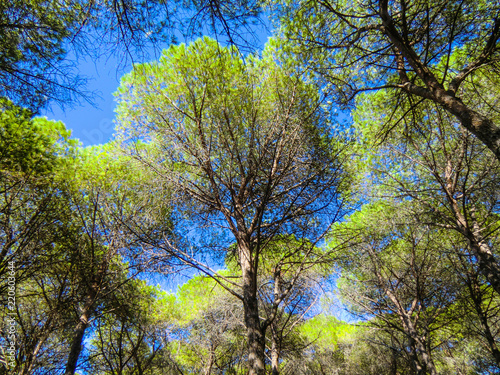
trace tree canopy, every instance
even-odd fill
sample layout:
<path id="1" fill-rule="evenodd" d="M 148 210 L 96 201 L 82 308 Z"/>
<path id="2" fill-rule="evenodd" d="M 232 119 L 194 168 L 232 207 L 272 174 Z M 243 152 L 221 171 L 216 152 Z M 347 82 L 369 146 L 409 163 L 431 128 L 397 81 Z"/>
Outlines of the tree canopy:
<path id="1" fill-rule="evenodd" d="M 315 252 L 315 246 L 335 219 L 341 215 L 341 193 L 339 189 L 343 181 L 341 149 L 328 132 L 328 124 L 320 118 L 320 99 L 313 86 L 287 75 L 273 60 L 271 52 L 264 51 L 262 60 L 250 55 L 245 65 L 234 49 L 222 47 L 215 41 L 206 38 L 189 45 L 175 46 L 166 51 L 158 63 L 138 65 L 123 81 L 118 94 L 119 135 L 126 151 L 147 168 L 155 172 L 159 183 L 169 183 L 176 194 L 172 206 L 205 232 L 205 244 L 223 252 L 230 251 L 231 242 L 235 242 L 236 258 L 241 269 L 241 280 L 236 282 L 224 277 L 171 240 L 151 244 L 163 248 L 166 253 L 214 278 L 243 303 L 251 373 L 262 374 L 264 370 L 264 339 L 266 330 L 275 318 L 276 312 L 303 270 L 312 262 L 320 262 L 324 254 Z M 264 322 L 260 323 L 258 300 L 258 270 L 273 242 L 282 234 L 297 238 L 297 248 L 283 249 L 282 259 L 295 255 L 300 264 L 291 280 L 292 284 L 275 295 L 272 313 Z"/>
<path id="2" fill-rule="evenodd" d="M 500 159 L 500 126 L 489 110 L 497 105 L 497 97 L 488 92 L 498 75 L 498 43 L 500 36 L 500 8 L 495 2 L 483 1 L 379 1 L 367 0 L 353 4 L 341 1 L 330 2 L 326 1 L 290 2 L 277 8 L 277 14 L 282 24 L 282 33 L 288 51 L 296 56 L 331 85 L 337 99 L 342 103 L 349 103 L 357 93 L 368 90 L 387 89 L 397 98 L 397 105 L 408 101 L 410 111 L 414 111 L 424 101 L 431 101 L 457 118 L 465 128 L 477 137 Z"/>
<path id="3" fill-rule="evenodd" d="M 499 162 L 498 73 L 499 4 L 486 1 L 326 1 L 208 2 L 37 0 L 8 0 L 0 3 L 0 301 L 0 375 L 102 374 L 107 375 L 240 375 L 400 375 L 496 374 L 500 372 Z M 37 110 L 52 103 L 69 104 L 84 82 L 72 73 L 70 55 L 90 56 L 122 50 L 130 56 L 167 41 L 169 45 L 153 62 L 137 62 L 121 81 L 116 95 L 116 135 L 107 144 L 82 147 L 63 123 L 35 116 Z M 252 20 L 264 14 L 276 23 L 275 33 L 261 52 L 237 48 Z M 184 44 L 169 44 L 178 27 L 185 33 L 224 32 L 227 43 L 206 36 Z"/>

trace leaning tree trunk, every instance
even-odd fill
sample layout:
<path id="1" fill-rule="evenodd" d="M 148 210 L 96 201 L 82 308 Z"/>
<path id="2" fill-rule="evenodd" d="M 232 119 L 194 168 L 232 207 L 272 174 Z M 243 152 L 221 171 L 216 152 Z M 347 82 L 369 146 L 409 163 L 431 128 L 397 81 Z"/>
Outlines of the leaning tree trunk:
<path id="1" fill-rule="evenodd" d="M 83 341 L 84 335 L 86 330 L 89 325 L 89 321 L 93 313 L 94 306 L 97 293 L 94 287 L 91 287 L 90 291 L 86 298 L 85 303 L 80 316 L 79 321 L 74 330 L 71 342 L 71 346 L 70 351 L 68 358 L 64 375 L 74 375 L 76 370 L 77 363 L 82 350 Z"/>
<path id="2" fill-rule="evenodd" d="M 462 212 L 457 201 L 452 195 L 456 192 L 448 189 L 447 193 L 449 201 L 455 217 L 457 230 L 461 233 L 468 243 L 470 249 L 478 259 L 479 270 L 484 275 L 488 282 L 496 292 L 500 294 L 500 267 L 492 251 L 486 241 L 481 236 L 481 229 L 475 217 L 474 211 L 471 211 L 472 227 L 471 229 L 466 218 Z"/>
<path id="3" fill-rule="evenodd" d="M 468 72 L 462 71 L 455 76 L 450 83 L 447 90 L 426 63 L 422 61 L 416 52 L 399 32 L 388 10 L 388 0 L 379 0 L 379 14 L 381 18 L 385 35 L 390 39 L 398 53 L 396 59 L 401 88 L 407 92 L 432 101 L 437 104 L 456 117 L 466 129 L 472 133 L 492 151 L 496 158 L 500 162 L 500 129 L 493 121 L 466 105 L 457 95 L 460 85 L 464 80 L 475 68 Z M 496 19 L 492 35 L 488 41 L 488 52 L 484 51 L 482 55 L 476 62 L 478 67 L 484 63 L 488 62 L 488 54 L 495 52 L 495 47 L 500 36 L 500 20 Z M 407 75 L 406 62 L 423 82 L 426 87 L 415 84 Z"/>
<path id="4" fill-rule="evenodd" d="M 85 331 L 88 325 L 88 313 L 84 313 L 80 318 L 81 319 L 75 328 L 74 333 L 72 338 L 72 342 L 71 347 L 66 366 L 65 375 L 74 375 L 76 370 L 77 362 L 82 349 L 82 344 Z"/>
<path id="5" fill-rule="evenodd" d="M 481 272 L 495 291 L 500 295 L 500 267 L 491 249 L 485 240 L 480 235 L 481 231 L 475 218 L 473 216 L 473 232 L 469 230 L 465 229 L 465 235 L 468 240 L 470 248 L 478 258 L 479 262 L 479 268 Z"/>
<path id="6" fill-rule="evenodd" d="M 488 320 L 488 315 L 487 311 L 484 311 L 484 304 L 481 287 L 477 281 L 474 277 L 468 277 L 467 285 L 469 289 L 470 295 L 474 305 L 475 310 L 483 328 L 483 334 L 488 344 L 491 353 L 494 358 L 497 365 L 500 366 L 500 350 L 499 350 L 496 342 L 495 337 L 490 327 L 490 324 Z"/>

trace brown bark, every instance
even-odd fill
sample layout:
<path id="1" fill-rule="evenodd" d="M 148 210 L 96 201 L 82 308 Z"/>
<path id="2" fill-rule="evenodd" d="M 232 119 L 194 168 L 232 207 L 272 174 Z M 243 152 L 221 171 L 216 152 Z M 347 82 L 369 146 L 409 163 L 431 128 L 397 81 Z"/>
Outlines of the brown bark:
<path id="1" fill-rule="evenodd" d="M 70 352 L 68 358 L 64 375 L 74 375 L 76 370 L 78 360 L 82 350 L 82 345 L 85 332 L 89 325 L 89 321 L 94 311 L 95 302 L 97 294 L 98 285 L 95 284 L 90 287 L 89 293 L 86 298 L 79 320 L 74 330 L 71 342 Z"/>
<path id="2" fill-rule="evenodd" d="M 264 375 L 265 373 L 264 353 L 265 343 L 265 338 L 260 326 L 260 322 L 258 312 L 257 300 L 248 296 L 244 302 L 245 323 L 247 331 L 248 353 L 249 375 Z"/>
<path id="3" fill-rule="evenodd" d="M 458 229 L 466 239 L 472 252 L 476 255 L 479 261 L 478 263 L 480 272 L 482 273 L 496 292 L 500 294 L 500 268 L 489 247 L 483 239 L 479 237 L 479 229 L 475 220 L 473 225 L 474 231 L 471 230 L 467 224 L 466 219 L 460 210 L 455 199 L 450 198 L 453 210 L 456 218 L 456 222 Z"/>
<path id="4" fill-rule="evenodd" d="M 495 360 L 496 364 L 500 366 L 500 351 L 496 343 L 495 338 L 491 330 L 488 320 L 487 312 L 483 308 L 483 298 L 481 288 L 477 281 L 475 277 L 467 277 L 467 284 L 473 304 L 482 326 L 483 326 L 483 335 L 486 339 L 489 349 Z"/>
<path id="5" fill-rule="evenodd" d="M 469 231 L 467 231 L 466 235 L 471 249 L 478 258 L 479 262 L 479 268 L 481 272 L 485 277 L 488 281 L 488 282 L 497 293 L 500 294 L 500 267 L 493 255 L 487 244 L 482 241 L 478 241 L 476 237 Z"/>
<path id="6" fill-rule="evenodd" d="M 257 273 L 256 266 L 253 261 L 250 245 L 242 241 L 239 245 L 239 249 L 242 272 L 243 293 L 244 315 L 245 324 L 247 332 L 248 355 L 249 375 L 265 375 L 265 330 L 260 323 L 257 293 Z"/>
<path id="7" fill-rule="evenodd" d="M 449 161 L 446 169 L 445 182 L 443 186 L 455 220 L 456 229 L 467 241 L 470 249 L 478 259 L 479 269 L 496 292 L 500 294 L 500 266 L 494 256 L 489 246 L 485 240 L 481 235 L 481 230 L 475 216 L 474 207 L 470 212 L 470 221 L 462 211 L 456 198 L 454 198 L 457 192 L 455 189 L 458 178 L 457 174 L 461 168 L 454 169 Z"/>
<path id="8" fill-rule="evenodd" d="M 80 320 L 76 326 L 73 335 L 71 343 L 71 347 L 67 362 L 66 364 L 65 375 L 74 375 L 76 370 L 77 362 L 80 354 L 82 350 L 82 344 L 85 331 L 88 326 L 88 320 L 90 317 L 90 312 L 87 310 L 81 315 Z"/>
<path id="9" fill-rule="evenodd" d="M 272 375 L 279 375 L 279 355 L 280 353 L 278 343 L 277 333 L 273 330 L 272 339 L 271 355 Z"/>
<path id="10" fill-rule="evenodd" d="M 417 371 L 417 374 L 422 375 L 437 375 L 437 371 L 428 348 L 425 341 L 425 337 L 423 337 L 418 333 L 413 324 L 410 317 L 405 314 L 403 318 L 404 326 L 406 333 L 410 336 L 412 341 L 413 361 L 414 366 Z"/>
<path id="11" fill-rule="evenodd" d="M 271 361 L 272 369 L 272 375 L 279 375 L 279 360 L 280 352 L 278 332 L 278 328 L 274 320 L 271 326 L 272 334 Z M 274 301 L 278 300 L 282 294 L 281 271 L 281 266 L 277 266 L 274 272 Z"/>
<path id="12" fill-rule="evenodd" d="M 481 65 L 486 63 L 493 51 L 500 34 L 500 20 L 496 18 L 494 28 L 482 54 L 478 58 L 478 60 L 456 76 L 451 82 L 447 91 L 429 68 L 420 59 L 418 55 L 398 31 L 388 10 L 388 0 L 379 0 L 379 15 L 382 21 L 382 29 L 395 48 L 399 75 L 401 82 L 401 88 L 407 92 L 435 102 L 458 119 L 465 128 L 473 134 L 494 153 L 495 157 L 500 161 L 500 128 L 491 120 L 464 104 L 460 98 L 455 97 L 460 84 L 465 78 L 469 74 Z M 404 65 L 405 60 L 426 86 L 419 86 L 413 83 L 408 79 Z"/>
<path id="13" fill-rule="evenodd" d="M 462 101 L 449 91 L 445 90 L 443 86 L 434 84 L 430 82 L 426 82 L 426 85 L 431 89 L 432 99 L 444 109 L 455 116 L 467 130 L 473 134 L 494 153 L 495 157 L 500 161 L 500 128 L 497 126 L 489 119 L 465 105 Z"/>

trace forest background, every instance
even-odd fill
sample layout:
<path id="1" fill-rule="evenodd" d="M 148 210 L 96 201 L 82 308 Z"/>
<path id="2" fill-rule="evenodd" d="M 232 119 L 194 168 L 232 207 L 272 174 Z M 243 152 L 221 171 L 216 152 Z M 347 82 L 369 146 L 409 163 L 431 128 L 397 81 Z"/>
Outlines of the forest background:
<path id="1" fill-rule="evenodd" d="M 0 293 L 3 303 L 0 333 L 1 374 L 494 374 L 500 372 L 499 329 L 500 272 L 498 242 L 500 133 L 498 115 L 500 5 L 489 1 L 392 1 L 178 2 L 126 0 L 4 0 L 0 5 Z M 40 116 L 56 106 L 68 108 L 96 98 L 77 68 L 78 61 L 102 58 L 133 64 L 116 89 L 115 134 L 106 143 L 84 147 L 62 123 Z M 177 281 L 182 273 L 190 278 L 173 293 L 151 284 L 160 278 Z M 274 29 L 265 46 L 257 47 L 264 28 Z M 345 321 L 339 320 L 339 308 L 346 310 Z"/>

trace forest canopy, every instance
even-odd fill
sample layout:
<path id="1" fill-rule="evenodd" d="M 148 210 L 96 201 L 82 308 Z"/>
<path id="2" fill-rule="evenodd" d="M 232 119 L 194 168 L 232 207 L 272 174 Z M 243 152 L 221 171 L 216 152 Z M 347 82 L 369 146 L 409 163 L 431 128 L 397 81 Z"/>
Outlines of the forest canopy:
<path id="1" fill-rule="evenodd" d="M 28 375 L 166 375 L 209 374 L 290 375 L 496 374 L 500 372 L 500 256 L 498 236 L 500 225 L 500 137 L 498 108 L 500 6 L 489 1 L 316 1 L 218 2 L 9 0 L 0 4 L 0 295 L 3 306 L 0 323 L 0 374 Z M 116 92 L 115 135 L 105 144 L 85 147 L 71 136 L 71 125 L 37 116 L 38 111 L 52 104 L 73 105 L 85 95 L 85 83 L 72 68 L 74 54 L 89 57 L 114 53 L 136 60 L 131 71 L 123 76 Z M 252 50 L 249 35 L 259 33 L 263 24 L 274 24 L 274 30 L 263 50 Z M 160 55 L 148 62 L 140 59 L 153 47 L 164 47 Z M 178 32 L 191 37 L 188 43 L 175 43 Z"/>

